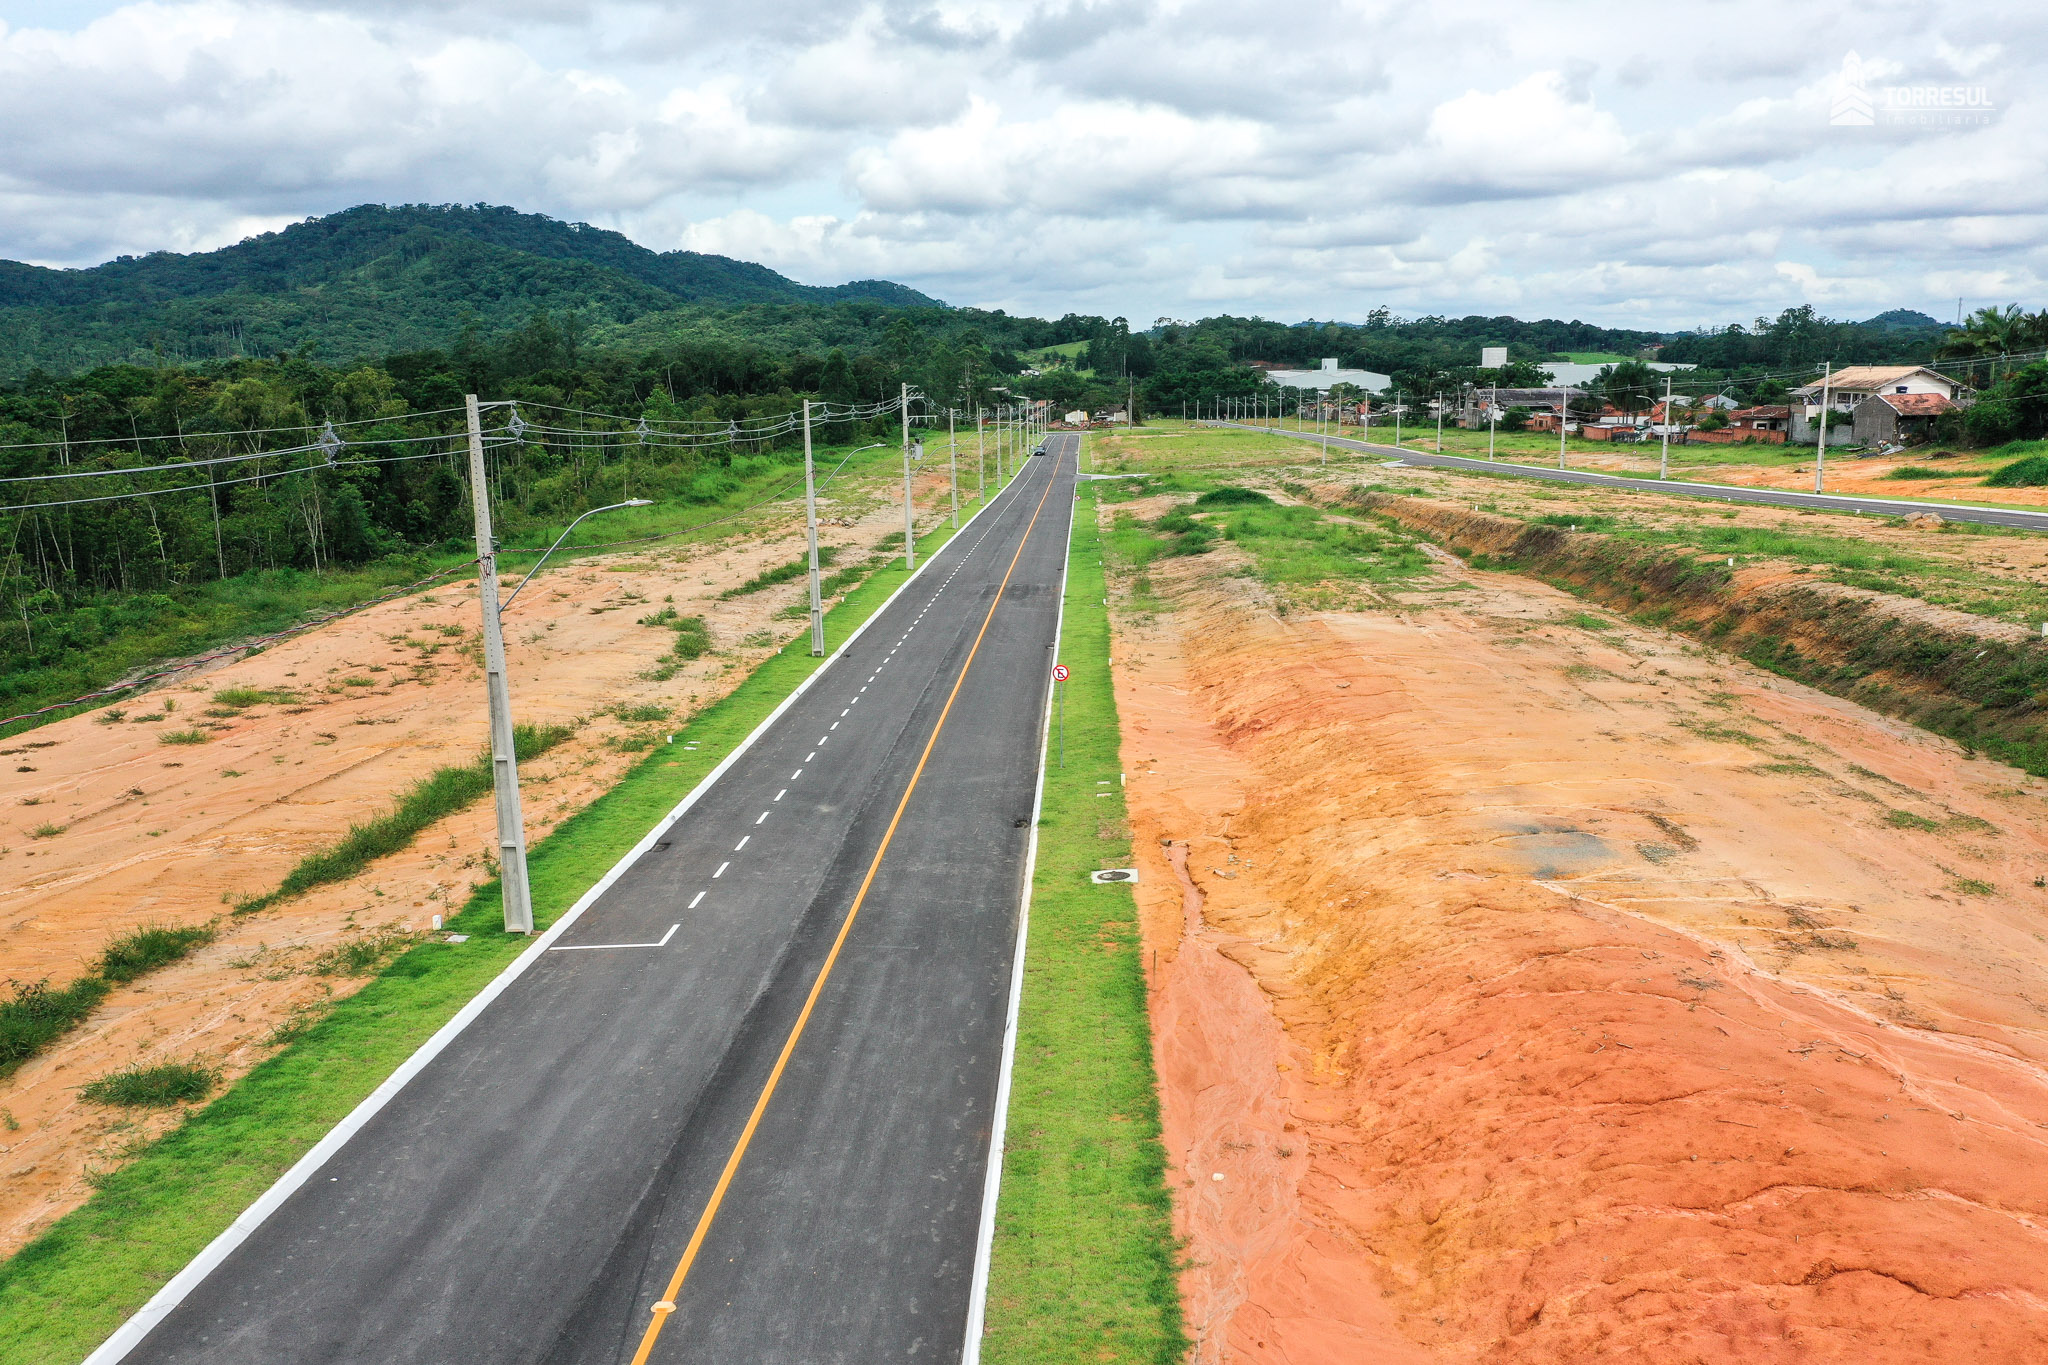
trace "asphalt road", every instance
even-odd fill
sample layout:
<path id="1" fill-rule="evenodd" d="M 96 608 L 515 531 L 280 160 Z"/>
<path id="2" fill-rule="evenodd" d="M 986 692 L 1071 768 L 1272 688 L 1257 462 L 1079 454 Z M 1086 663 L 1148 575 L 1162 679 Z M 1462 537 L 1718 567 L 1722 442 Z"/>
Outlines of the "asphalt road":
<path id="1" fill-rule="evenodd" d="M 1078 438 L 1054 436 L 1011 485 L 579 920 L 151 1330 L 125 1358 L 134 1362 L 591 1365 L 632 1360 L 658 1317 L 654 1362 L 868 1362 L 959 1358 L 974 1264 L 1049 674 L 1065 566 Z M 654 1314 L 698 1228 L 705 1232 L 670 1313 Z"/>
<path id="2" fill-rule="evenodd" d="M 1713 498 L 1729 501 L 1901 517 L 1917 511 L 1935 512 L 1944 519 L 2048 532 L 2048 512 L 1987 508 L 1939 502 L 1886 498 L 1862 498 L 1673 480 L 1643 479 L 1445 455 L 1333 436 L 1328 439 L 1331 446 L 1400 460 L 1411 465 L 1467 470 L 1547 481 L 1644 491 L 1668 495 Z M 1272 434 L 1317 445 L 1323 439 L 1315 433 L 1273 429 Z M 1207 425 L 1233 426 L 1249 430 L 1266 430 L 1255 424 L 1210 421 Z"/>

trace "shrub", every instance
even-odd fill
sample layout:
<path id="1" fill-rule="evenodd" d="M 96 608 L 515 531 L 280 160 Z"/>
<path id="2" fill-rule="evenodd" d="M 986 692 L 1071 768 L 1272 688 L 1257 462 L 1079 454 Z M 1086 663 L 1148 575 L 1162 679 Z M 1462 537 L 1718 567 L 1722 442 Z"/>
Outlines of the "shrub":
<path id="1" fill-rule="evenodd" d="M 210 737 L 203 731 L 197 728 L 163 732 L 158 736 L 160 744 L 179 746 L 194 745 L 206 743 Z"/>
<path id="2" fill-rule="evenodd" d="M 1942 479 L 1956 476 L 1954 472 L 1924 465 L 1912 465 L 1897 467 L 1883 476 L 1884 479 L 1904 481 Z"/>
<path id="3" fill-rule="evenodd" d="M 108 981 L 126 984 L 148 972 L 181 959 L 195 949 L 213 941 L 216 931 L 206 926 L 177 927 L 163 926 L 144 926 L 109 943 L 99 959 L 96 969 L 98 975 Z"/>
<path id="4" fill-rule="evenodd" d="M 206 1098 L 218 1084 L 219 1076 L 215 1070 L 185 1063 L 170 1063 L 149 1067 L 136 1066 L 104 1076 L 81 1087 L 81 1098 L 97 1104 L 136 1107 L 166 1107 Z"/>
<path id="5" fill-rule="evenodd" d="M 2048 454 L 2038 454 L 2028 456 L 2002 467 L 1984 480 L 1985 486 L 2000 487 L 2031 487 L 2048 485 Z"/>
<path id="6" fill-rule="evenodd" d="M 1204 508 L 1261 504 L 1271 504 L 1273 499 L 1255 490 L 1233 486 L 1222 486 L 1204 493 L 1195 500 L 1195 507 Z"/>
<path id="7" fill-rule="evenodd" d="M 0 1002 L 0 1077 L 12 1072 L 16 1067 L 83 1020 L 107 993 L 111 986 L 96 977 L 86 977 L 61 990 L 52 990 L 46 980 L 32 983 L 13 983 L 14 998 Z"/>

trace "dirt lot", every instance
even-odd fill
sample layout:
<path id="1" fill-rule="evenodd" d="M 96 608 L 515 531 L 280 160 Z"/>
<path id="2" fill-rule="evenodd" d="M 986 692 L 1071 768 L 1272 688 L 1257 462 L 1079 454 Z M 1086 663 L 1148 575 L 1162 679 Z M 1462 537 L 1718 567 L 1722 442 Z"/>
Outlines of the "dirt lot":
<path id="1" fill-rule="evenodd" d="M 420 934 L 485 879 L 494 821 L 488 798 L 431 827 L 410 846 L 354 877 L 252 915 L 230 915 L 229 901 L 273 889 L 300 858 L 389 807 L 396 794 L 434 769 L 471 760 L 487 744 L 474 583 L 388 603 L 107 710 L 60 721 L 7 742 L 0 808 L 0 980 L 69 982 L 116 936 L 144 925 L 217 924 L 219 939 L 181 962 L 115 990 L 83 1026 L 0 1083 L 0 1256 L 89 1194 L 88 1176 L 177 1120 L 168 1113 L 144 1119 L 82 1103 L 77 1086 L 134 1061 L 199 1061 L 232 1080 L 274 1050 L 278 1026 L 364 984 L 322 957 L 347 940 Z M 735 687 L 758 661 L 805 627 L 775 614 L 805 596 L 803 579 L 721 602 L 718 594 L 801 552 L 801 509 L 764 515 L 744 533 L 703 545 L 663 546 L 551 566 L 505 618 L 514 705 L 521 723 L 577 725 L 576 735 L 521 771 L 529 839 L 537 839 L 604 790 L 668 730 Z M 820 541 L 849 547 L 839 563 L 855 563 L 901 524 L 901 504 L 849 487 Z M 638 620 L 672 600 L 680 614 L 705 616 L 715 649 L 662 683 L 643 676 L 677 637 Z M 224 688 L 275 689 L 298 700 L 222 708 L 213 694 Z M 936 524 L 944 476 L 919 487 L 920 524 Z M 203 726 L 206 743 L 164 744 L 162 734 Z M 628 708 L 669 708 L 671 721 L 619 718 Z"/>
<path id="2" fill-rule="evenodd" d="M 1374 611 L 1281 614 L 1228 547 L 1150 567 L 1156 614 L 1119 590 L 1115 653 L 1172 1177 L 1192 1263 L 1183 1284 L 1200 1361 L 2036 1361 L 2048 1339 L 2048 786 L 1858 707 L 1610 617 L 1530 580 L 1450 566 Z"/>

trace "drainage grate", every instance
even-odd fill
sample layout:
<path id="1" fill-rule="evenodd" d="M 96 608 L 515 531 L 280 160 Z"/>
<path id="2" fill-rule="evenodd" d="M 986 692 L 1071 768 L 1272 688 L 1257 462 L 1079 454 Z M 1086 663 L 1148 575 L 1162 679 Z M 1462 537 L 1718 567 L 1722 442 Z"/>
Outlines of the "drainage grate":
<path id="1" fill-rule="evenodd" d="M 1129 868 L 1099 870 L 1090 874 L 1090 881 L 1096 884 L 1119 883 L 1135 883 L 1138 879 L 1137 869 Z"/>

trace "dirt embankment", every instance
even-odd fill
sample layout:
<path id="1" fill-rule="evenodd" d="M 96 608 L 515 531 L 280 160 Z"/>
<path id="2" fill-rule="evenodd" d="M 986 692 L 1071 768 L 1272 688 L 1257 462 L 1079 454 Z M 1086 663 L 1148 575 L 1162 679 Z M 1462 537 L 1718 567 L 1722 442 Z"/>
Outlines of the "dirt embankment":
<path id="1" fill-rule="evenodd" d="M 2048 771 L 2048 715 L 2038 703 L 2048 692 L 2048 641 L 2016 624 L 1816 578 L 1782 567 L 1733 569 L 1711 554 L 1675 546 L 1644 545 L 1605 534 L 1525 521 L 1427 499 L 1351 490 L 1342 499 L 1467 554 L 1481 554 L 1550 580 L 1571 583 L 1601 603 L 1631 612 L 1650 611 L 1668 625 L 1769 668 L 1978 747 L 2037 772 Z"/>
<path id="2" fill-rule="evenodd" d="M 487 744 L 474 583 L 387 603 L 156 692 L 8 740 L 0 806 L 0 981 L 66 983 L 86 970 L 108 940 L 144 925 L 216 925 L 218 940 L 182 961 L 113 991 L 84 1025 L 0 1082 L 0 1256 L 10 1253 L 90 1192 L 89 1178 L 178 1120 L 174 1113 L 134 1115 L 82 1103 L 80 1084 L 135 1062 L 187 1061 L 217 1067 L 229 1082 L 276 1049 L 279 1029 L 363 985 L 328 954 L 344 943 L 415 934 L 459 907 L 488 874 L 495 818 L 488 798 L 427 828 L 410 846 L 357 875 L 252 915 L 230 914 L 232 900 L 273 889 L 300 859 L 389 808 L 398 793 L 439 767 L 470 762 Z M 514 710 L 522 723 L 576 725 L 576 735 L 521 770 L 528 838 L 536 840 L 595 797 L 691 714 L 724 695 L 803 625 L 776 614 L 804 597 L 803 579 L 722 601 L 721 594 L 800 552 L 801 520 L 782 511 L 745 538 L 591 558 L 548 569 L 505 618 Z M 901 508 L 852 491 L 820 534 L 850 565 L 901 525 Z M 677 635 L 639 620 L 668 606 L 706 618 L 714 650 L 662 682 L 647 676 Z M 255 704 L 220 706 L 214 694 L 228 688 L 268 694 Z M 204 742 L 168 745 L 163 735 L 198 728 Z M 928 487 L 920 491 L 920 524 L 936 519 Z"/>
<path id="3" fill-rule="evenodd" d="M 1434 591 L 1397 610 L 1279 617 L 1222 552 L 1152 565 L 1152 587 L 1173 609 L 1150 617 L 1118 612 L 1116 658 L 1169 1153 L 1191 1264 L 1183 1282 L 1200 1361 L 1804 1361 L 2038 1360 L 2048 1342 L 2048 786 L 1869 711 L 1649 629 L 1584 623 L 1582 603 L 1529 580 L 1447 566 Z"/>

